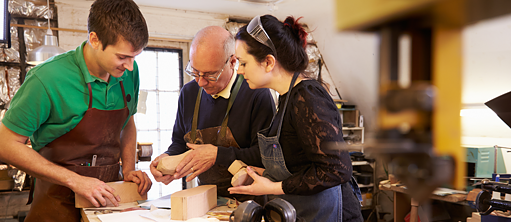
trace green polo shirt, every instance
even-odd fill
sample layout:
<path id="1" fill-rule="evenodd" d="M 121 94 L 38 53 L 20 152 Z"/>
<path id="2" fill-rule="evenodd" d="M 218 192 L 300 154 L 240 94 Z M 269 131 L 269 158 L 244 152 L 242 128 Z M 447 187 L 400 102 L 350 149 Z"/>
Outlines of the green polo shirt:
<path id="1" fill-rule="evenodd" d="M 128 106 L 130 113 L 130 117 L 137 112 L 137 108 L 139 89 L 139 74 L 136 62 L 133 67 L 133 71 L 126 70 L 123 76 L 116 78 L 111 76 L 108 82 L 94 76 L 90 75 L 84 60 L 83 51 L 86 41 L 75 49 L 51 58 L 45 62 L 33 68 L 28 72 L 25 81 L 14 96 L 2 122 L 9 129 L 21 135 L 30 137 L 33 149 L 37 151 L 49 143 L 73 129 L 82 119 L 88 108 L 89 100 L 89 94 L 87 83 L 91 83 L 93 98 L 92 107 L 102 110 L 112 110 L 124 108 L 123 98 L 119 80 L 123 81 L 126 97 L 131 97 Z"/>

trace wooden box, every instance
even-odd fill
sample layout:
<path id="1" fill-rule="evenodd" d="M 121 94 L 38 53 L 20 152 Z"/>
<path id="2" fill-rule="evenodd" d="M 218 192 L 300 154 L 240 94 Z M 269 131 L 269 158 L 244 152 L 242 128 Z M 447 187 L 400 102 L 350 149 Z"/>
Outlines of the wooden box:
<path id="1" fill-rule="evenodd" d="M 197 187 L 176 192 L 171 195 L 171 220 L 187 220 L 191 218 L 200 217 L 206 214 L 210 209 L 214 208 L 217 204 L 217 190 L 216 185 L 203 185 Z"/>
<path id="2" fill-rule="evenodd" d="M 341 109 L 341 115 L 343 126 L 344 127 L 359 127 L 359 119 L 360 113 L 359 115 L 359 110 L 353 109 Z"/>
<path id="3" fill-rule="evenodd" d="M 141 196 L 138 192 L 138 185 L 132 182 L 119 181 L 115 182 L 110 182 L 105 184 L 115 189 L 115 196 L 119 195 L 121 199 L 120 203 L 134 202 L 138 200 L 146 200 L 148 195 Z M 84 197 L 80 195 L 75 194 L 75 208 L 94 208 L 95 206 L 91 203 Z M 107 202 L 107 206 L 111 207 L 114 206 L 106 197 Z"/>

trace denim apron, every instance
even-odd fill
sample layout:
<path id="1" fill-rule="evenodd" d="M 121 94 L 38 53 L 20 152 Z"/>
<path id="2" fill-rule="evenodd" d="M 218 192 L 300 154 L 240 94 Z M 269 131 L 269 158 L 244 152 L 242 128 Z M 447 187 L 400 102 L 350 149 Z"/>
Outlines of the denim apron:
<path id="1" fill-rule="evenodd" d="M 342 193 L 341 184 L 323 191 L 314 195 L 293 195 L 289 194 L 281 195 L 268 195 L 269 200 L 280 198 L 284 199 L 291 203 L 295 208 L 297 213 L 297 221 L 318 222 L 331 222 L 342 221 Z M 279 141 L 280 133 L 284 116 L 292 89 L 299 73 L 295 73 L 290 85 L 283 109 L 278 111 L 275 115 L 269 127 L 258 132 L 258 139 L 262 162 L 265 168 L 263 176 L 274 182 L 282 181 L 293 175 L 288 170 L 286 166 L 284 156 Z M 271 137 L 267 137 L 274 120 L 279 112 L 282 112 L 282 118 L 280 119 L 276 136 Z"/>

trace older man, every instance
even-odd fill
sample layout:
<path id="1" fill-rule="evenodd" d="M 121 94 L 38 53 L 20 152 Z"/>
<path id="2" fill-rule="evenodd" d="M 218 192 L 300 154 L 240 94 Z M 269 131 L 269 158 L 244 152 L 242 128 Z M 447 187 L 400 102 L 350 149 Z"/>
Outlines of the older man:
<path id="1" fill-rule="evenodd" d="M 268 89 L 261 89 L 251 90 L 242 75 L 236 75 L 235 40 L 231 34 L 222 27 L 211 26 L 198 31 L 192 42 L 190 52 L 190 60 L 185 71 L 189 75 L 196 78 L 183 87 L 180 95 L 177 115 L 173 131 L 172 143 L 166 152 L 154 160 L 151 165 L 151 171 L 156 180 L 165 184 L 193 173 L 187 180 L 188 181 L 198 176 L 200 184 L 213 184 L 217 185 L 219 196 L 231 196 L 226 189 L 230 186 L 232 175 L 226 170 L 234 160 L 241 160 L 251 166 L 262 166 L 257 140 L 257 132 L 262 129 L 268 127 L 276 107 Z M 194 149 L 178 166 L 174 175 L 163 175 L 155 168 L 162 157 L 184 153 L 189 148 Z"/>

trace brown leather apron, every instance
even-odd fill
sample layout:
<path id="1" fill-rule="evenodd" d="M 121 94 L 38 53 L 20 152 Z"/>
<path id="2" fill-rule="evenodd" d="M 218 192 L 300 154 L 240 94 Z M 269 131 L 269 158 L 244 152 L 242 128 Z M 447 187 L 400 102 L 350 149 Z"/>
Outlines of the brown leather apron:
<path id="1" fill-rule="evenodd" d="M 99 110 L 92 107 L 92 92 L 90 83 L 88 83 L 89 97 L 89 107 L 81 121 L 77 124 L 75 128 L 50 143 L 39 151 L 42 156 L 51 161 L 81 175 L 91 177 L 97 178 L 105 182 L 122 180 L 119 161 L 121 152 L 120 147 L 120 135 L 124 124 L 129 115 L 125 93 L 122 81 L 120 82 L 124 103 L 124 108 L 116 110 Z M 75 208 L 75 193 L 69 188 L 51 183 L 38 178 L 34 191 L 33 200 L 30 211 L 25 220 L 26 222 L 39 221 L 80 221 L 80 213 L 79 209 Z M 96 166 L 87 166 L 86 162 L 91 164 L 93 155 L 97 155 Z"/>
<path id="2" fill-rule="evenodd" d="M 237 79 L 230 96 L 226 113 L 221 126 L 214 127 L 198 130 L 197 127 L 198 115 L 203 88 L 201 87 L 197 96 L 192 123 L 192 130 L 184 136 L 185 141 L 189 143 L 200 144 L 211 144 L 216 146 L 231 147 L 235 147 L 240 148 L 232 134 L 231 130 L 227 125 L 230 110 L 244 79 L 242 75 L 238 75 Z M 211 184 L 217 185 L 217 192 L 219 196 L 225 196 L 223 197 L 231 196 L 227 190 L 227 188 L 231 186 L 231 182 L 232 174 L 227 170 L 229 166 L 226 166 L 215 164 L 208 170 L 198 176 L 199 182 L 200 185 Z"/>

